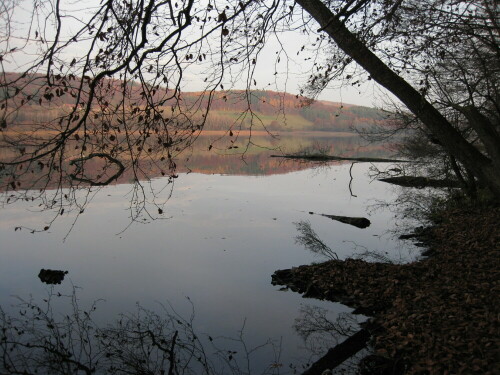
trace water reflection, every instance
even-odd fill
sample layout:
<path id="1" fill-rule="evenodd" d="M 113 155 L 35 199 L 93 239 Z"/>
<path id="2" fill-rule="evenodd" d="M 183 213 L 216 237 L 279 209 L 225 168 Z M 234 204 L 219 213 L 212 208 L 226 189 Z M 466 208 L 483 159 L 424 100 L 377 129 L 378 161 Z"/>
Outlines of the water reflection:
<path id="1" fill-rule="evenodd" d="M 243 327 L 236 338 L 214 337 L 197 333 L 193 327 L 194 315 L 194 305 L 191 315 L 187 319 L 179 314 L 170 305 L 162 305 L 160 314 L 137 305 L 135 313 L 120 315 L 119 319 L 105 327 L 100 326 L 94 319 L 98 307 L 96 303 L 84 310 L 80 305 L 75 288 L 69 296 L 51 293 L 41 306 L 32 300 L 21 301 L 17 306 L 19 313 L 13 317 L 0 309 L 0 325 L 3 333 L 0 342 L 0 366 L 2 374 L 73 374 L 77 373 L 94 374 L 207 374 L 252 374 L 253 359 L 258 351 L 270 352 L 275 358 L 264 367 L 262 374 L 278 374 L 283 365 L 279 360 L 280 343 L 269 340 L 254 348 L 246 346 Z M 70 312 L 65 315 L 56 314 L 53 306 L 61 303 L 70 304 Z"/>
<path id="2" fill-rule="evenodd" d="M 52 288 L 42 304 L 37 304 L 34 299 L 20 301 L 16 306 L 17 314 L 8 314 L 0 307 L 0 325 L 2 332 L 0 343 L 0 367 L 2 374 L 72 374 L 82 372 L 86 374 L 243 374 L 277 374 L 298 373 L 310 366 L 314 359 L 322 356 L 326 349 L 335 347 L 339 342 L 359 331 L 360 320 L 350 313 L 334 313 L 322 307 L 303 304 L 293 325 L 294 329 L 303 340 L 306 352 L 310 355 L 309 360 L 299 364 L 285 364 L 281 357 L 282 341 L 269 339 L 251 348 L 246 341 L 244 324 L 235 337 L 214 336 L 196 331 L 194 324 L 195 319 L 194 306 L 188 298 L 192 308 L 191 313 L 187 318 L 178 313 L 171 305 L 160 305 L 160 310 L 156 312 L 145 308 L 138 304 L 134 312 L 121 314 L 113 321 L 103 326 L 96 322 L 95 315 L 101 304 L 95 302 L 88 308 L 81 307 L 76 287 L 70 295 L 56 294 Z M 61 303 L 69 308 L 66 314 L 59 313 Z M 348 359 L 351 347 L 341 352 Z M 342 361 L 334 361 L 337 367 Z"/>
<path id="3" fill-rule="evenodd" d="M 270 339 L 281 342 L 278 362 L 273 352 L 253 352 L 255 362 L 264 369 L 273 364 L 283 364 L 282 373 L 291 364 L 306 362 L 309 355 L 302 350 L 302 338 L 292 329 L 302 298 L 294 293 L 279 293 L 270 283 L 270 276 L 275 270 L 313 262 L 316 258 L 294 242 L 296 232 L 293 223 L 308 219 L 320 238 L 334 249 L 340 259 L 353 255 L 353 244 L 345 241 L 355 240 L 357 245 L 389 252 L 392 257 L 400 257 L 398 243 L 383 234 L 394 225 L 392 213 L 383 211 L 369 212 L 368 205 L 376 198 L 391 199 L 392 191 L 389 185 L 368 180 L 365 175 L 367 167 L 360 166 L 354 170 L 357 198 L 351 197 L 348 184 L 350 178 L 348 166 L 334 164 L 319 171 L 303 170 L 290 173 L 265 176 L 233 176 L 192 173 L 180 175 L 167 205 L 163 206 L 165 220 L 156 220 L 147 225 L 136 225 L 117 236 L 129 223 L 131 185 L 123 184 L 103 188 L 80 217 L 76 227 L 65 242 L 61 240 L 75 221 L 66 211 L 51 229 L 35 235 L 15 227 L 52 220 L 51 213 L 29 211 L 37 209 L 37 202 L 26 201 L 4 208 L 0 220 L 0 235 L 2 258 L 0 265 L 0 304 L 8 314 L 18 311 L 12 304 L 12 295 L 23 296 L 33 295 L 39 302 L 46 294 L 46 287 L 36 276 L 43 267 L 69 271 L 63 283 L 53 286 L 55 294 L 71 295 L 71 284 L 80 286 L 79 300 L 87 305 L 98 297 L 106 300 L 92 316 L 101 327 L 111 322 L 118 315 L 132 311 L 135 302 L 158 315 L 164 314 L 156 302 L 170 301 L 180 316 L 190 317 L 192 305 L 186 304 L 185 296 L 189 296 L 196 307 L 196 318 L 192 328 L 201 335 L 232 337 L 245 325 L 244 335 L 248 348 L 256 347 Z M 372 224 L 364 230 L 316 215 L 308 215 L 310 211 L 360 217 L 368 216 Z M 166 199 L 171 192 L 160 192 L 165 181 L 158 179 L 150 182 L 159 199 Z M 313 305 L 333 309 L 335 314 L 350 311 L 342 305 L 313 301 Z M 70 315 L 71 310 L 58 305 L 60 313 Z M 151 206 L 151 212 L 157 212 L 157 206 Z M 227 349 L 241 354 L 241 349 Z"/>
<path id="4" fill-rule="evenodd" d="M 325 355 L 325 350 L 336 346 L 347 338 L 358 332 L 361 328 L 361 323 L 366 320 L 364 317 L 355 315 L 350 312 L 334 313 L 330 310 L 322 307 L 308 304 L 302 304 L 300 308 L 298 317 L 296 318 L 293 326 L 295 330 L 303 340 L 305 346 L 311 353 L 317 357 Z"/>
<path id="5" fill-rule="evenodd" d="M 321 150 L 321 152 L 349 157 L 383 157 L 388 155 L 384 144 L 362 145 L 362 139 L 355 133 L 313 132 L 298 132 L 284 133 L 277 137 L 242 132 L 236 141 L 222 137 L 219 133 L 206 131 L 200 135 L 195 144 L 178 156 L 174 161 L 176 173 L 192 173 L 238 175 L 266 175 L 287 173 L 311 168 L 311 163 L 294 160 L 282 160 L 268 157 L 272 154 L 300 152 L 304 153 Z M 119 160 L 109 160 L 100 153 L 90 154 L 82 158 L 78 151 L 73 155 L 69 154 L 65 167 L 68 174 L 78 175 L 106 177 L 109 183 L 116 184 L 160 178 L 166 175 L 166 170 L 159 167 L 161 161 L 144 157 L 140 169 L 123 166 Z M 69 187 L 68 180 L 61 181 L 65 184 L 61 187 L 58 173 L 47 173 L 47 168 L 33 168 L 19 175 L 19 184 L 22 189 L 49 189 Z M 3 172 L 0 176 L 0 188 L 11 188 L 1 182 L 10 176 Z M 94 181 L 90 176 L 82 182 Z M 9 150 L 1 150 L 2 156 Z M 110 173 L 102 173 L 106 169 L 110 169 Z M 82 160 L 86 161 L 83 171 Z M 213 147 L 214 141 L 219 147 Z M 74 187 L 80 186 L 75 182 Z"/>
<path id="6" fill-rule="evenodd" d="M 208 150 L 213 141 L 214 136 L 208 135 L 199 138 L 191 154 L 183 160 L 179 160 L 178 165 L 181 171 L 189 171 L 203 173 L 215 173 L 231 175 L 267 175 L 288 173 L 311 168 L 311 162 L 305 162 L 298 160 L 284 160 L 268 157 L 272 154 L 279 154 L 318 152 L 335 155 L 365 157 L 387 156 L 387 150 L 384 144 L 362 145 L 362 140 L 357 134 L 349 133 L 309 132 L 296 132 L 288 134 L 283 132 L 278 138 L 259 136 L 248 137 L 243 136 L 239 138 L 236 144 L 239 148 L 228 150 L 228 147 L 234 147 L 232 143 L 227 145 L 222 144 L 220 150 Z"/>
<path id="7" fill-rule="evenodd" d="M 60 168 L 52 170 L 43 166 L 30 165 L 26 166 L 21 165 L 11 172 L 0 171 L 0 188 L 4 193 L 0 198 L 0 204 L 17 204 L 21 201 L 34 201 L 37 205 L 37 210 L 51 212 L 52 217 L 46 220 L 46 225 L 18 227 L 35 232 L 47 231 L 63 214 L 82 214 L 104 183 L 129 185 L 128 199 L 129 203 L 128 214 L 129 224 L 166 217 L 164 205 L 172 193 L 179 175 L 192 173 L 252 176 L 265 176 L 289 173 L 327 164 L 323 162 L 310 163 L 299 160 L 285 160 L 270 157 L 271 154 L 300 152 L 305 153 L 318 151 L 345 156 L 386 156 L 387 151 L 382 144 L 377 144 L 361 147 L 361 139 L 356 133 L 312 132 L 297 132 L 285 133 L 274 137 L 242 131 L 235 139 L 223 137 L 220 132 L 202 132 L 196 143 L 176 157 L 170 160 L 172 165 L 167 170 L 161 167 L 163 161 L 144 156 L 140 161 L 140 166 L 120 161 L 98 153 L 82 156 L 79 152 L 69 153 Z M 16 185 L 12 186 L 8 183 L 11 176 L 16 175 Z M 162 183 L 151 183 L 160 179 Z M 9 151 L 0 149 L 1 154 Z"/>
<path id="8" fill-rule="evenodd" d="M 314 230 L 313 230 L 309 221 L 299 221 L 301 222 L 294 223 L 299 233 L 295 238 L 295 242 L 302 245 L 307 250 L 315 254 L 326 258 L 330 260 L 338 260 L 338 255 L 327 245 L 322 241 Z"/>

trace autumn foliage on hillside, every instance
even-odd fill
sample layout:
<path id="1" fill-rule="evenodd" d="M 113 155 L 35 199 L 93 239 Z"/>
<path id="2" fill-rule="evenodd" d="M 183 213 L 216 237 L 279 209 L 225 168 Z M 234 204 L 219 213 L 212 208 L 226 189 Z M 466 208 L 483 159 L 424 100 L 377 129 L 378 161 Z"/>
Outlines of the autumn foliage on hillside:
<path id="1" fill-rule="evenodd" d="M 325 101 L 312 101 L 301 96 L 271 91 L 245 91 L 231 90 L 215 92 L 211 100 L 206 101 L 202 92 L 185 92 L 180 95 L 183 108 L 179 108 L 179 103 L 173 99 L 165 101 L 159 109 L 165 113 L 190 113 L 193 120 L 202 122 L 205 110 L 208 106 L 210 110 L 204 125 L 204 130 L 247 130 L 251 128 L 259 130 L 284 131 L 306 130 L 311 131 L 352 131 L 354 127 L 366 127 L 385 124 L 385 116 L 383 112 L 372 108 Z M 77 98 L 84 103 L 87 83 L 83 82 L 83 90 L 80 89 L 81 82 L 74 76 L 62 77 L 63 85 L 52 89 L 44 76 L 30 77 L 22 77 L 14 73 L 7 73 L 5 77 L 10 81 L 17 79 L 17 85 L 10 85 L 10 90 L 20 91 L 23 95 L 14 95 L 4 90 L 0 94 L 1 99 L 12 96 L 12 100 L 8 101 L 9 113 L 0 130 L 20 129 L 37 124 L 51 121 L 70 112 Z M 122 104 L 131 108 L 143 105 L 144 96 L 141 86 L 133 84 L 127 88 L 128 95 L 123 99 L 124 86 L 120 80 L 107 79 L 99 88 L 101 94 L 106 96 L 108 102 L 93 109 L 96 119 L 106 113 L 106 106 L 114 106 Z M 113 125 L 120 120 L 101 117 L 103 122 L 95 122 L 99 125 Z M 150 88 L 158 97 L 165 94 L 163 87 Z M 135 119 L 131 111 L 130 118 L 139 123 L 144 120 L 140 116 Z"/>

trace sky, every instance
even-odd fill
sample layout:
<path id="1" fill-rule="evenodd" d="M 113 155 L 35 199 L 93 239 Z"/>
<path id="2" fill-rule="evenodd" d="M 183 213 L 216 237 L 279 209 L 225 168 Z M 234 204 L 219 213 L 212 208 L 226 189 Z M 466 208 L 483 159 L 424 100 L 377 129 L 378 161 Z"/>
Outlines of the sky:
<path id="1" fill-rule="evenodd" d="M 253 88 L 289 93 L 294 95 L 299 94 L 301 89 L 305 86 L 311 67 L 311 54 L 298 53 L 304 44 L 308 43 L 307 39 L 301 37 L 300 32 L 291 32 L 280 35 L 280 45 L 275 38 L 269 38 L 258 58 L 254 78 L 257 83 Z M 360 87 L 342 86 L 340 81 L 333 81 L 327 88 L 323 90 L 317 99 L 372 107 L 385 107 L 389 97 L 385 90 L 373 81 L 364 82 Z M 185 75 L 184 83 L 186 84 L 185 91 L 198 91 L 202 88 L 197 72 Z M 230 88 L 239 89 L 245 89 L 245 82 L 241 82 Z M 281 61 L 277 64 L 277 51 L 284 50 L 280 53 Z"/>

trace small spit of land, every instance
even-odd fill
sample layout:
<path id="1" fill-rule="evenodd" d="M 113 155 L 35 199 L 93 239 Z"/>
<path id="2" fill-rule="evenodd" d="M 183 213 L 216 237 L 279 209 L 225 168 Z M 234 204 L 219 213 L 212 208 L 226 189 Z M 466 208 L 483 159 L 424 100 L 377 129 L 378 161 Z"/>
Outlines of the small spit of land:
<path id="1" fill-rule="evenodd" d="M 500 330 L 500 256 L 500 208 L 496 206 L 485 208 L 449 209 L 440 216 L 437 224 L 425 231 L 431 256 L 420 261 L 404 265 L 381 263 L 374 263 L 353 259 L 334 261 L 277 271 L 273 276 L 273 283 L 286 286 L 309 297 L 341 302 L 357 309 L 356 313 L 362 313 L 372 317 L 365 328 L 371 335 L 370 344 L 375 353 L 370 362 L 382 365 L 371 373 L 403 374 L 495 374 L 498 369 Z"/>

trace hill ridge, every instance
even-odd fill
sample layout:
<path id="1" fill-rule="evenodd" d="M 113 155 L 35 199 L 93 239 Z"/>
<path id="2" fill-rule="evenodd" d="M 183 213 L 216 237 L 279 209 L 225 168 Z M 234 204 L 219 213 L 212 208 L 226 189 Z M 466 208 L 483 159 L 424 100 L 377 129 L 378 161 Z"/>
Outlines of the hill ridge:
<path id="1" fill-rule="evenodd" d="M 375 108 L 325 100 L 314 100 L 284 92 L 269 90 L 214 90 L 204 130 L 225 130 L 229 129 L 248 130 L 257 125 L 269 131 L 331 131 L 340 132 L 353 131 L 354 126 L 364 128 L 385 124 L 386 120 L 383 112 Z M 41 75 L 25 77 L 18 73 L 6 73 L 0 79 L 0 87 L 5 87 L 0 92 L 0 100 L 15 92 L 15 98 L 9 101 L 15 105 L 21 104 L 22 110 L 9 121 L 12 125 L 36 121 L 44 117 L 49 111 L 62 111 L 75 105 L 76 91 L 81 82 L 75 76 L 59 77 L 59 84 L 51 87 L 44 82 L 45 77 Z M 208 106 L 207 93 L 199 91 L 182 92 L 177 96 L 181 99 L 163 99 L 172 92 L 159 86 L 154 89 L 154 98 L 166 108 L 181 105 L 185 106 L 192 117 L 202 116 L 201 112 Z M 122 85 L 121 81 L 110 78 L 103 81 L 100 95 L 106 95 L 111 106 L 120 100 Z M 141 86 L 133 81 L 130 87 L 130 103 L 139 104 L 144 100 Z M 6 82 L 16 81 L 16 85 L 7 90 Z M 88 85 L 84 83 L 84 92 Z"/>

